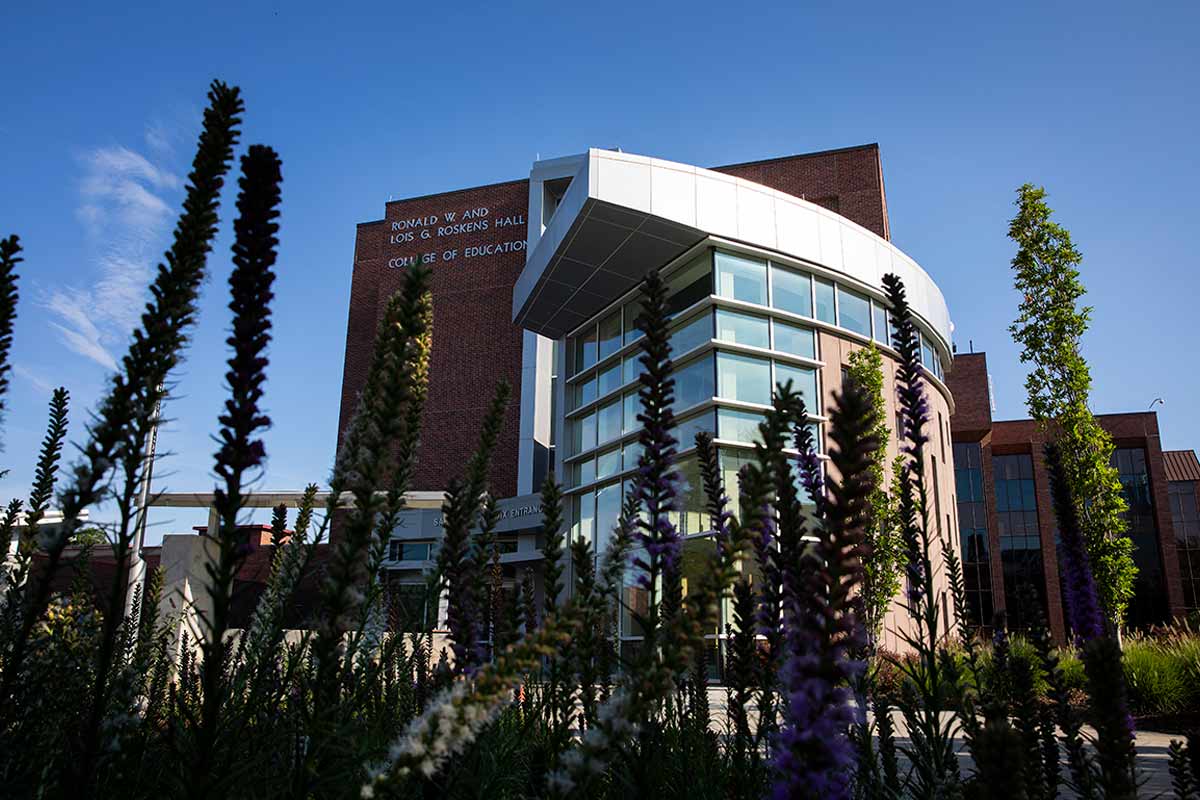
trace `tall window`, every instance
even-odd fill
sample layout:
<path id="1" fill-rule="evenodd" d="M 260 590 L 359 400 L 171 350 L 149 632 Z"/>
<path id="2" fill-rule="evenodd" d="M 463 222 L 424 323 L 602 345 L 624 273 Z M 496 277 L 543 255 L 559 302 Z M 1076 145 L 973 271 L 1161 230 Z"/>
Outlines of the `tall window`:
<path id="1" fill-rule="evenodd" d="M 986 628 L 991 625 L 994 613 L 991 579 L 986 508 L 984 500 L 981 445 L 975 443 L 960 443 L 953 446 L 958 519 L 964 584 L 966 591 L 967 623 L 978 628 Z"/>
<path id="2" fill-rule="evenodd" d="M 1184 605 L 1190 611 L 1200 610 L 1200 513 L 1197 502 L 1197 481 L 1175 481 L 1170 483 L 1168 489 L 1173 525 L 1176 537 L 1177 554 L 1183 589 Z"/>
<path id="3" fill-rule="evenodd" d="M 1127 535 L 1134 544 L 1133 558 L 1138 570 L 1135 587 L 1135 595 L 1128 612 L 1128 623 L 1136 628 L 1167 621 L 1166 596 L 1157 527 L 1144 447 L 1129 448 L 1118 448 L 1113 452 L 1112 463 L 1117 469 L 1128 508 L 1126 513 Z"/>
<path id="4" fill-rule="evenodd" d="M 1005 603 L 1009 627 L 1016 629 L 1028 628 L 1037 621 L 1047 619 L 1046 590 L 1032 460 L 1029 454 L 994 456 L 993 461 L 997 515 L 1004 581 Z"/>

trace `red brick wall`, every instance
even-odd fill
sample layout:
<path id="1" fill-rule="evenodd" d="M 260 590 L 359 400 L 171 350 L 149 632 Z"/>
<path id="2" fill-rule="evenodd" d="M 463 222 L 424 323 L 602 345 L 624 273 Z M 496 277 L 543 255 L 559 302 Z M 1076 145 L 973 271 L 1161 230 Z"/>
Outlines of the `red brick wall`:
<path id="1" fill-rule="evenodd" d="M 512 288 L 524 265 L 528 182 L 524 180 L 387 203 L 384 220 L 358 225 L 351 292 L 339 428 L 339 444 L 367 375 L 378 321 L 390 295 L 401 287 L 406 269 L 400 260 L 433 253 L 432 282 L 434 326 L 429 392 L 423 420 L 422 439 L 412 491 L 442 491 L 452 478 L 461 474 L 478 441 L 482 420 L 498 382 L 506 379 L 514 390 L 494 460 L 492 489 L 502 496 L 515 495 L 517 482 L 522 332 L 511 320 Z M 468 248 L 519 241 L 522 248 L 493 255 L 468 256 Z M 445 213 L 455 213 L 454 223 L 488 223 L 484 229 L 465 232 L 446 231 Z M 487 215 L 465 220 L 463 214 L 473 209 L 487 209 Z M 436 215 L 436 224 L 405 223 Z M 511 219 L 513 224 L 497 228 L 500 219 Z M 445 254 L 452 249 L 457 254 L 447 260 Z"/>
<path id="2" fill-rule="evenodd" d="M 890 238 L 879 148 L 877 144 L 861 146 L 713 168 L 717 171 L 755 182 L 826 207 L 886 239 Z"/>
<path id="3" fill-rule="evenodd" d="M 979 441 L 990 431 L 992 424 L 990 396 L 987 375 L 986 357 L 984 353 L 955 355 L 947 377 L 947 385 L 954 399 L 954 413 L 950 419 L 954 437 L 961 441 Z"/>
<path id="4" fill-rule="evenodd" d="M 394 259 L 435 254 L 433 269 L 434 334 L 430 389 L 424 418 L 419 462 L 411 490 L 441 490 L 460 472 L 476 445 L 482 418 L 497 381 L 506 380 L 513 386 L 513 398 L 497 451 L 492 486 L 501 497 L 516 493 L 519 433 L 521 330 L 511 322 L 512 289 L 525 261 L 524 249 L 468 259 L 465 248 L 525 239 L 529 182 L 522 180 L 387 203 L 384 220 L 359 224 L 356 238 L 338 438 L 340 442 L 365 381 L 378 321 L 388 297 L 401 286 L 405 267 Z M 886 238 L 888 230 L 878 146 L 867 146 L 723 167 L 716 169 L 822 204 Z M 487 207 L 487 230 L 439 235 L 446 212 L 454 212 L 460 222 L 464 211 Z M 402 221 L 436 215 L 439 223 L 408 226 Z M 498 218 L 521 216 L 519 225 L 496 228 Z M 447 249 L 458 250 L 453 260 L 442 260 Z M 413 233 L 412 241 L 395 241 L 405 233 Z"/>

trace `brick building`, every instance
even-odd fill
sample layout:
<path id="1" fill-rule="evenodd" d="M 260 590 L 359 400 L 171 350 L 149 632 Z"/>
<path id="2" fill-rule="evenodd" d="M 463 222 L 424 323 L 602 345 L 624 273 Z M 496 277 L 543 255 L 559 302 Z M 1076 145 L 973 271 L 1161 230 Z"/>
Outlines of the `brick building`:
<path id="1" fill-rule="evenodd" d="M 804 393 L 818 441 L 824 442 L 825 410 L 853 350 L 875 343 L 885 354 L 885 393 L 892 398 L 897 354 L 890 348 L 882 275 L 894 271 L 905 280 L 921 334 L 937 429 L 929 456 L 939 533 L 951 524 L 953 487 L 949 434 L 952 400 L 942 375 L 951 353 L 949 313 L 939 288 L 922 268 L 891 244 L 879 149 L 870 145 L 708 169 L 609 150 L 535 162 L 526 179 L 387 203 L 382 219 L 357 226 L 339 435 L 343 436 L 364 383 L 380 314 L 410 266 L 422 261 L 433 267 L 433 349 L 421 447 L 412 490 L 438 493 L 463 468 L 478 439 L 480 424 L 496 383 L 507 380 L 515 389 L 492 474 L 492 492 L 503 498 L 502 563 L 510 585 L 528 568 L 538 586 L 541 557 L 536 489 L 551 470 L 563 486 L 570 533 L 604 550 L 638 455 L 636 422 L 638 334 L 634 326 L 640 280 L 657 269 L 670 287 L 682 498 L 676 522 L 685 536 L 684 571 L 712 541 L 707 535 L 693 435 L 703 430 L 714 434 L 729 491 L 735 498 L 738 469 L 751 455 L 756 428 L 776 382 L 791 379 Z M 430 618 L 424 581 L 441 533 L 438 508 L 407 511 L 390 544 L 389 579 L 417 619 Z M 883 646 L 898 649 L 907 618 L 893 614 Z M 620 632 L 623 643 L 635 648 L 639 635 L 626 618 Z M 644 601 L 631 574 L 625 600 L 632 608 Z"/>
<path id="2" fill-rule="evenodd" d="M 994 612 L 1004 609 L 1012 626 L 1025 627 L 1036 614 L 1044 615 L 1057 642 L 1066 638 L 1056 543 L 1057 534 L 1043 454 L 1045 436 L 1033 420 L 993 421 L 986 355 L 956 354 L 948 380 L 956 406 L 950 422 L 954 449 L 957 518 L 966 585 L 974 623 L 989 628 Z M 1191 451 L 1163 452 L 1156 413 L 1148 412 L 1097 415 L 1098 423 L 1111 435 L 1116 449 L 1113 456 L 1129 507 L 1127 522 L 1139 574 L 1128 622 L 1136 627 L 1160 624 L 1197 609 L 1197 580 L 1200 576 L 1200 529 L 1196 524 L 1196 494 L 1200 479 L 1200 465 Z M 1181 553 L 1187 553 L 1187 569 L 1181 573 Z"/>

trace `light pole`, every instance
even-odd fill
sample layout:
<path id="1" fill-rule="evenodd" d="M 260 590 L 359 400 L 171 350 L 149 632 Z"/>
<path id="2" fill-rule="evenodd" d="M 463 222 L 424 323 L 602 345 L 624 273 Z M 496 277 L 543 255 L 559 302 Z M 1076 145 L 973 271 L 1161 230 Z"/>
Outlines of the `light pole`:
<path id="1" fill-rule="evenodd" d="M 142 593 L 135 591 L 136 587 L 145 585 L 146 565 L 142 555 L 142 551 L 147 523 L 149 497 L 156 451 L 157 439 L 161 408 L 161 388 L 160 397 L 156 402 L 152 415 L 149 433 L 147 438 L 143 471 L 139 489 L 139 505 L 138 518 L 135 524 L 135 533 L 130 556 L 124 614 L 127 619 L 134 613 L 134 598 Z"/>

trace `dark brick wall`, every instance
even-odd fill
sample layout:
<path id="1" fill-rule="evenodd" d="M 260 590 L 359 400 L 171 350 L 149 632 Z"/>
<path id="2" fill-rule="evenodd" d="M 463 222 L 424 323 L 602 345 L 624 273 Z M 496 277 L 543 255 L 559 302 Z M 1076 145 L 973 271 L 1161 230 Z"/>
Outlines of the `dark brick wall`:
<path id="1" fill-rule="evenodd" d="M 875 144 L 712 168 L 717 171 L 755 182 L 826 207 L 886 239 L 890 237 L 879 147 Z"/>
<path id="2" fill-rule="evenodd" d="M 979 354 L 958 354 L 954 356 L 952 366 L 948 373 L 946 382 L 954 400 L 954 413 L 951 418 L 952 431 L 955 439 L 962 441 L 979 441 L 990 431 L 992 424 L 991 407 L 985 354 Z"/>
<path id="3" fill-rule="evenodd" d="M 339 428 L 339 443 L 365 381 L 378 322 L 388 299 L 402 284 L 406 267 L 395 259 L 437 255 L 432 265 L 433 335 L 429 393 L 423 420 L 422 439 L 412 491 L 443 490 L 452 477 L 460 475 L 477 443 L 482 420 L 499 380 L 508 381 L 514 390 L 493 465 L 493 489 L 501 496 L 515 495 L 517 481 L 522 330 L 511 322 L 512 288 L 524 264 L 528 183 L 524 180 L 387 203 L 384 220 L 358 225 L 351 293 Z M 505 253 L 467 257 L 468 248 L 520 240 L 522 247 Z M 455 213 L 455 223 L 488 222 L 485 229 L 466 232 L 444 231 L 446 213 Z M 408 226 L 403 222 L 432 215 L 438 218 L 437 224 Z M 464 220 L 465 211 L 488 208 L 487 216 Z M 512 218 L 515 224 L 497 228 L 498 220 Z M 455 249 L 456 257 L 445 261 L 444 252 Z M 411 232 L 413 241 L 401 241 Z"/>

